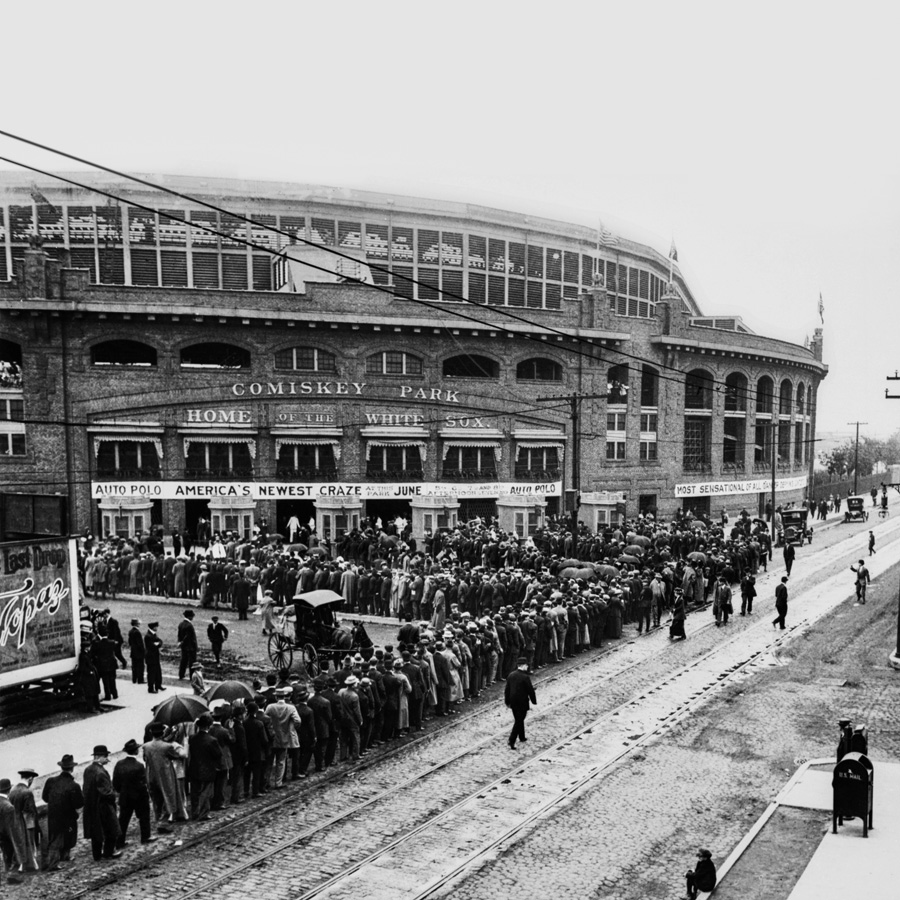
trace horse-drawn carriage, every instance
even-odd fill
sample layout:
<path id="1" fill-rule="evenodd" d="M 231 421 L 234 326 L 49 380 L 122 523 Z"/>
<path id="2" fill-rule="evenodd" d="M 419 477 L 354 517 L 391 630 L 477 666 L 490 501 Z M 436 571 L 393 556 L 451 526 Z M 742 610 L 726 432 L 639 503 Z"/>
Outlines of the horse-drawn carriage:
<path id="1" fill-rule="evenodd" d="M 336 611 L 343 602 L 342 596 L 331 590 L 317 590 L 294 596 L 294 604 L 285 606 L 276 620 L 276 630 L 268 637 L 268 655 L 275 669 L 291 669 L 295 653 L 299 654 L 300 663 L 311 678 L 317 676 L 323 669 L 327 671 L 329 660 L 337 666 L 342 655 L 353 651 L 370 649 L 372 644 L 361 622 L 355 622 L 351 631 L 343 628 L 337 619 Z"/>

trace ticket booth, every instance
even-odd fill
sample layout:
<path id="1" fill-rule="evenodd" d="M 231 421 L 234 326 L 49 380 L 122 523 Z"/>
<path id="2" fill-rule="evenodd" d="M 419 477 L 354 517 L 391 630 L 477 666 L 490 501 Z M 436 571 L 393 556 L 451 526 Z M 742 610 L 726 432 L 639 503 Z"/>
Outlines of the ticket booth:
<path id="1" fill-rule="evenodd" d="M 624 492 L 602 491 L 582 492 L 579 513 L 579 520 L 585 523 L 591 531 L 601 532 L 607 527 L 614 527 L 624 520 L 626 496 Z"/>
<path id="2" fill-rule="evenodd" d="M 501 530 L 512 533 L 522 539 L 530 537 L 544 524 L 545 514 L 545 502 L 543 496 L 501 495 L 497 501 L 499 526 Z"/>
<path id="3" fill-rule="evenodd" d="M 338 497 L 319 497 L 316 502 L 316 532 L 320 539 L 332 542 L 344 534 L 354 529 L 358 529 L 363 513 L 362 501 L 358 498 Z"/>
<path id="4" fill-rule="evenodd" d="M 423 540 L 427 534 L 433 534 L 442 529 L 453 529 L 457 526 L 460 504 L 457 498 L 449 494 L 420 497 L 414 498 L 411 502 L 412 524 L 412 537 L 419 541 Z"/>
<path id="5" fill-rule="evenodd" d="M 117 497 L 109 497 L 100 501 L 98 505 L 100 516 L 101 535 L 105 538 L 109 536 L 115 537 L 130 538 L 150 529 L 153 502 L 149 499 L 138 497 L 131 498 Z"/>

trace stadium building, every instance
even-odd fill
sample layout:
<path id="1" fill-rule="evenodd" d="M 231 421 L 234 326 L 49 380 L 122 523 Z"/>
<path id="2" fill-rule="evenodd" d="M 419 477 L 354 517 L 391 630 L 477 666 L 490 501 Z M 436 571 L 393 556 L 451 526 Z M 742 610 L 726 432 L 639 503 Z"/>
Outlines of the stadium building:
<path id="1" fill-rule="evenodd" d="M 415 535 L 478 515 L 498 515 L 503 526 L 524 536 L 579 494 L 581 519 L 595 529 L 625 513 L 762 509 L 774 475 L 778 502 L 802 500 L 812 471 L 816 394 L 824 375 L 821 329 L 808 348 L 755 334 L 736 316 L 705 316 L 674 262 L 648 245 L 607 231 L 475 205 L 295 184 L 158 176 L 149 187 L 107 175 L 71 175 L 81 186 L 3 172 L 0 181 L 0 473 L 5 536 L 41 532 L 62 515 L 69 530 L 130 534 L 150 527 L 250 531 L 257 525 L 284 533 L 290 521 L 316 519 L 320 533 L 329 537 L 368 518 L 409 519 Z"/>

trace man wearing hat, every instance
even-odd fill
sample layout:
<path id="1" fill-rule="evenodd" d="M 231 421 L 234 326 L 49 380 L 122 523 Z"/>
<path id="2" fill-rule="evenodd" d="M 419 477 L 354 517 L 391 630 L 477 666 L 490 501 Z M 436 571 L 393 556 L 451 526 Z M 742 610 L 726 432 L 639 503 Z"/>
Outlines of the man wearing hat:
<path id="1" fill-rule="evenodd" d="M 296 709 L 288 700 L 293 690 L 288 686 L 276 688 L 277 700 L 265 708 L 265 714 L 272 726 L 272 748 L 274 752 L 274 760 L 271 771 L 272 787 L 279 789 L 284 787 L 287 761 L 291 751 L 299 748 L 297 729 L 301 721 Z"/>
<path id="2" fill-rule="evenodd" d="M 16 870 L 20 872 L 24 871 L 27 865 L 28 854 L 26 836 L 24 831 L 19 824 L 15 809 L 8 796 L 12 787 L 10 780 L 3 777 L 0 781 L 0 850 L 2 854 L 0 858 L 0 878 L 4 869 L 9 865 L 8 881 L 12 884 L 20 884 L 22 880 Z"/>
<path id="3" fill-rule="evenodd" d="M 33 871 L 38 869 L 41 856 L 41 829 L 35 800 L 31 786 L 38 773 L 33 768 L 20 769 L 18 773 L 22 780 L 11 789 L 8 798 L 14 807 L 19 828 L 25 836 L 26 851 L 25 870 Z"/>
<path id="4" fill-rule="evenodd" d="M 128 636 L 128 641 L 130 653 L 132 676 L 132 682 L 135 684 L 144 684 L 144 674 L 146 653 L 144 639 L 140 629 L 140 619 L 131 619 L 131 626 Z"/>
<path id="5" fill-rule="evenodd" d="M 163 643 L 157 634 L 158 622 L 150 622 L 148 626 L 148 630 L 144 636 L 145 655 L 147 672 L 148 693 L 154 693 L 166 689 L 162 684 L 162 678 L 160 652 Z"/>
<path id="6" fill-rule="evenodd" d="M 207 636 L 210 642 L 213 654 L 218 665 L 221 661 L 220 657 L 224 642 L 228 639 L 229 633 L 228 628 L 224 623 L 220 622 L 218 616 L 212 616 L 211 621 L 208 626 L 207 631 Z"/>
<path id="7" fill-rule="evenodd" d="M 96 745 L 93 750 L 93 760 L 86 768 L 83 776 L 84 802 L 83 830 L 85 839 L 90 839 L 94 860 L 117 858 L 122 852 L 116 848 L 119 837 L 119 828 L 116 813 L 116 796 L 110 776 L 105 767 L 109 762 L 109 751 L 105 745 Z"/>
<path id="8" fill-rule="evenodd" d="M 716 868 L 711 858 L 712 854 L 709 850 L 701 848 L 697 852 L 697 862 L 694 869 L 685 874 L 687 887 L 686 900 L 695 900 L 699 891 L 709 892 L 715 889 L 717 878 Z"/>
<path id="9" fill-rule="evenodd" d="M 61 770 L 60 775 L 52 776 L 45 782 L 41 798 L 47 805 L 48 849 L 47 868 L 52 871 L 58 869 L 60 861 L 69 861 L 71 850 L 77 842 L 78 811 L 84 806 L 84 798 L 81 786 L 76 783 L 72 774 L 75 767 L 74 759 L 71 754 L 65 754 L 58 764 Z"/>
<path id="10" fill-rule="evenodd" d="M 193 623 L 194 613 L 190 608 L 183 612 L 183 617 L 178 627 L 177 638 L 181 654 L 179 665 L 179 680 L 185 679 L 191 665 L 196 660 L 198 649 L 198 643 Z"/>
<path id="11" fill-rule="evenodd" d="M 348 756 L 355 760 L 360 759 L 360 732 L 363 722 L 360 701 L 357 691 L 359 681 L 357 677 L 351 674 L 344 681 L 344 686 L 339 692 L 339 696 L 343 713 L 341 759 L 346 760 Z"/>
<path id="12" fill-rule="evenodd" d="M 146 767 L 148 788 L 158 826 L 159 833 L 171 833 L 170 824 L 180 818 L 184 819 L 186 815 L 182 793 L 174 766 L 174 761 L 183 759 L 183 753 L 174 743 L 164 740 L 165 726 L 159 722 L 152 722 L 149 727 L 150 741 L 143 745 L 143 756 Z"/>
<path id="13" fill-rule="evenodd" d="M 335 727 L 333 719 L 332 704 L 322 693 L 327 687 L 327 676 L 320 675 L 315 677 L 312 683 L 314 691 L 307 702 L 313 714 L 316 740 L 313 750 L 316 772 L 320 772 L 326 767 L 325 758 L 326 750 L 330 742 L 332 731 Z"/>
<path id="14" fill-rule="evenodd" d="M 206 690 L 205 681 L 203 675 L 203 665 L 198 662 L 192 662 L 190 666 L 190 679 L 193 692 L 195 696 L 202 696 Z"/>
<path id="15" fill-rule="evenodd" d="M 135 739 L 129 739 L 123 748 L 127 756 L 115 764 L 112 779 L 113 788 L 118 793 L 119 809 L 119 827 L 120 833 L 117 845 L 119 849 L 125 846 L 128 827 L 133 813 L 139 822 L 141 844 L 147 844 L 157 839 L 151 836 L 150 819 L 150 799 L 145 765 L 137 757 L 140 746 Z"/>
<path id="16" fill-rule="evenodd" d="M 513 711 L 514 723 L 508 741 L 510 749 L 515 749 L 516 740 L 526 741 L 524 726 L 525 719 L 531 703 L 536 704 L 536 697 L 533 685 L 528 672 L 528 663 L 526 658 L 519 657 L 516 671 L 510 673 L 505 686 L 505 703 Z"/>
<path id="17" fill-rule="evenodd" d="M 213 718 L 205 712 L 196 721 L 197 732 L 190 737 L 187 775 L 190 785 L 191 818 L 195 820 L 205 821 L 211 818 L 210 809 L 217 772 L 222 763 L 222 752 L 218 740 L 209 733 Z"/>

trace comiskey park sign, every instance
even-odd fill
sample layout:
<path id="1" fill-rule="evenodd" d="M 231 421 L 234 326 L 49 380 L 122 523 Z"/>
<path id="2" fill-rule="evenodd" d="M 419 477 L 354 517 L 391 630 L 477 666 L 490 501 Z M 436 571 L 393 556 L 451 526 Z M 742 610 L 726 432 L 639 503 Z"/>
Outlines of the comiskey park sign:
<path id="1" fill-rule="evenodd" d="M 77 663 L 80 639 L 75 540 L 60 538 L 0 544 L 0 688 L 73 672 Z"/>
<path id="2" fill-rule="evenodd" d="M 351 498 L 361 501 L 381 499 L 412 499 L 419 497 L 485 498 L 503 496 L 522 496 L 526 498 L 541 498 L 561 495 L 561 482 L 518 483 L 514 482 L 450 483 L 420 482 L 396 483 L 356 483 L 348 482 L 304 483 L 214 482 L 149 481 L 145 482 L 93 482 L 92 497 L 99 499 L 116 498 L 176 500 L 199 499 L 226 499 L 230 498 L 250 500 Z"/>

